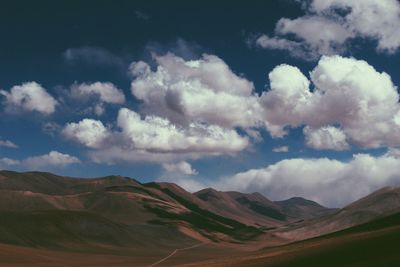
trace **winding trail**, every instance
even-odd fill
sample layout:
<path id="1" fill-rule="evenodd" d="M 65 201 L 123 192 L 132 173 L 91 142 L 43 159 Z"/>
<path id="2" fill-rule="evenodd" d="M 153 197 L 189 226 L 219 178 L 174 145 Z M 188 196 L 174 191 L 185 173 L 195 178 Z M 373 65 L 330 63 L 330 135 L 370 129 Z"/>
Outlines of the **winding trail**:
<path id="1" fill-rule="evenodd" d="M 208 244 L 206 243 L 201 243 L 188 247 L 177 249 L 176 249 L 171 253 L 167 256 L 160 260 L 148 266 L 149 267 L 153 267 L 165 261 L 177 253 L 177 252 L 191 249 L 202 246 Z"/>

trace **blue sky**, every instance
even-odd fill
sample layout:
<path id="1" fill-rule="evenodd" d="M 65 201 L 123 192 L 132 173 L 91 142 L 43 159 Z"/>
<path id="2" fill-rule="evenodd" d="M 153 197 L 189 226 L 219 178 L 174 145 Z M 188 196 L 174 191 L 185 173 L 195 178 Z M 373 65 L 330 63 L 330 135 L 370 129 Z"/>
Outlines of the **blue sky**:
<path id="1" fill-rule="evenodd" d="M 81 177 L 92 177 L 116 174 L 133 177 L 143 182 L 158 180 L 175 182 L 192 191 L 210 186 L 223 190 L 259 191 L 276 200 L 296 195 L 307 197 L 331 206 L 339 206 L 385 185 L 398 185 L 400 180 L 396 175 L 400 141 L 400 118 L 398 98 L 400 59 L 400 3 L 394 0 L 343 1 L 339 0 L 320 1 L 271 0 L 240 3 L 202 1 L 196 4 L 179 1 L 160 3 L 156 1 L 43 1 L 37 2 L 15 1 L 3 5 L 0 14 L 0 115 L 0 168 L 22 171 L 40 170 Z"/>

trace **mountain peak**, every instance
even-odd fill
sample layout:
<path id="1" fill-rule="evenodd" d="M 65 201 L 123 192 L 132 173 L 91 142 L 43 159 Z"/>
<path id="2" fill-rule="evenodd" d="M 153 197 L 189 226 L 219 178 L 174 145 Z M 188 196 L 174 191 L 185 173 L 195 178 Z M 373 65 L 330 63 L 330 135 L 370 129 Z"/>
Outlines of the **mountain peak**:
<path id="1" fill-rule="evenodd" d="M 288 204 L 286 205 L 295 205 L 308 206 L 323 207 L 323 206 L 316 202 L 302 197 L 293 197 L 288 199 L 280 201 L 276 201 L 275 203 L 278 203 L 282 205 Z"/>
<path id="2" fill-rule="evenodd" d="M 194 193 L 197 197 L 205 201 L 209 200 L 211 198 L 221 198 L 220 194 L 222 193 L 212 188 L 206 188 Z"/>

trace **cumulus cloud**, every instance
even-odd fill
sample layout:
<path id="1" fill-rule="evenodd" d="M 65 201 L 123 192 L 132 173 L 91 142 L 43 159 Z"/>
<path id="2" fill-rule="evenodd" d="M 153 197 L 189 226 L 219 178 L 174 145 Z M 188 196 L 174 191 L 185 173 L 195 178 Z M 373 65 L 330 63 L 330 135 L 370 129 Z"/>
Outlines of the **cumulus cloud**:
<path id="1" fill-rule="evenodd" d="M 62 134 L 68 139 L 73 140 L 86 146 L 90 148 L 99 148 L 103 146 L 104 142 L 110 134 L 108 129 L 105 127 L 101 121 L 90 119 L 84 119 L 77 123 L 67 123 L 62 130 Z"/>
<path id="2" fill-rule="evenodd" d="M 284 127 L 297 127 L 304 124 L 315 130 L 305 130 L 309 138 L 312 134 L 315 142 L 317 137 L 326 144 L 319 143 L 319 148 L 333 146 L 332 141 L 341 143 L 342 150 L 346 147 L 344 141 L 365 148 L 374 148 L 382 146 L 396 146 L 400 144 L 400 117 L 397 88 L 393 84 L 389 75 L 384 72 L 380 73 L 365 61 L 337 56 L 323 56 L 316 67 L 311 73 L 310 81 L 295 67 L 286 65 L 277 66 L 269 75 L 271 90 L 262 94 L 261 99 L 264 110 L 265 117 L 269 124 L 275 126 L 275 131 L 270 131 L 273 136 L 282 136 L 287 132 Z M 316 88 L 311 92 L 310 83 Z M 309 145 L 313 146 L 313 141 L 309 140 Z M 321 126 L 328 128 L 318 130 Z M 338 125 L 337 130 L 332 127 Z M 331 144 L 327 145 L 328 139 Z M 324 132 L 325 137 L 321 137 Z"/>
<path id="3" fill-rule="evenodd" d="M 400 158 L 389 155 L 385 155 L 376 157 L 366 154 L 357 154 L 349 161 L 340 161 L 326 158 L 312 159 L 289 159 L 283 160 L 260 169 L 253 169 L 227 177 L 222 177 L 216 181 L 203 182 L 202 187 L 213 187 L 224 191 L 233 190 L 244 192 L 260 192 L 269 198 L 276 200 L 280 200 L 298 196 L 313 200 L 329 207 L 341 207 L 366 195 L 382 187 L 390 185 L 395 186 L 400 185 Z M 176 182 L 189 190 L 198 189 L 199 185 L 197 180 L 186 178 L 184 179 L 177 179 Z M 195 185 L 195 189 L 190 187 Z"/>
<path id="4" fill-rule="evenodd" d="M 191 159 L 207 155 L 217 155 L 237 153 L 249 147 L 251 142 L 259 141 L 260 135 L 259 131 L 266 127 L 272 137 L 284 137 L 292 128 L 303 127 L 307 146 L 316 149 L 346 150 L 352 145 L 364 148 L 393 147 L 400 145 L 400 115 L 399 96 L 396 88 L 388 74 L 376 70 L 365 61 L 337 56 L 323 56 L 308 78 L 296 67 L 284 64 L 276 67 L 269 73 L 270 89 L 259 95 L 255 94 L 253 85 L 245 79 L 234 74 L 219 57 L 204 55 L 201 59 L 186 61 L 172 54 L 168 54 L 162 57 L 155 57 L 158 67 L 153 71 L 146 62 L 137 62 L 131 65 L 131 70 L 135 77 L 132 83 L 132 92 L 143 104 L 142 115 L 126 108 L 120 109 L 115 125 L 120 130 L 110 133 L 101 122 L 89 119 L 76 123 L 67 124 L 63 132 L 65 136 L 90 148 L 103 149 L 104 155 L 94 155 L 97 160 L 104 160 L 105 155 L 126 159 L 131 158 L 150 158 L 157 161 L 170 157 L 174 154 L 185 154 Z M 105 142 L 117 147 L 104 146 Z M 140 151 L 137 155 L 132 155 L 132 151 Z M 153 153 L 165 153 L 162 157 Z M 90 87 L 86 91 L 96 91 Z"/>
<path id="5" fill-rule="evenodd" d="M 234 74 L 220 58 L 204 55 L 201 59 L 186 61 L 172 54 L 168 54 L 162 57 L 155 57 L 158 67 L 153 72 L 146 62 L 137 62 L 131 65 L 131 70 L 136 77 L 132 83 L 132 93 L 143 102 L 145 115 L 140 114 L 125 108 L 120 109 L 116 123 L 120 131 L 109 132 L 100 121 L 87 120 L 66 125 L 63 131 L 65 136 L 90 148 L 103 148 L 104 155 L 112 155 L 113 159 L 120 153 L 120 158 L 147 158 L 158 161 L 179 153 L 192 158 L 208 155 L 216 155 L 236 153 L 246 149 L 259 133 L 258 131 L 265 127 L 273 137 L 284 137 L 291 128 L 303 127 L 307 146 L 316 149 L 346 150 L 351 145 L 367 148 L 386 146 L 394 147 L 400 145 L 400 110 L 398 93 L 389 75 L 377 71 L 365 61 L 337 56 L 323 56 L 308 78 L 296 67 L 288 65 L 279 65 L 269 73 L 270 90 L 263 92 L 261 96 L 255 94 L 252 83 Z M 237 128 L 242 128 L 248 137 L 240 135 Z M 106 156 L 94 155 L 98 161 Z M 131 151 L 142 151 L 133 157 Z M 106 143 L 113 144 L 114 148 L 102 145 Z M 161 156 L 154 153 L 170 154 Z M 86 91 L 92 92 L 91 88 Z"/>
<path id="6" fill-rule="evenodd" d="M 349 149 L 349 145 L 346 141 L 346 135 L 342 130 L 332 126 L 323 127 L 316 129 L 311 128 L 307 126 L 303 130 L 305 137 L 307 146 L 319 150 L 323 149 L 340 150 L 344 150 Z"/>
<path id="7" fill-rule="evenodd" d="M 263 169 L 252 170 L 238 174 L 224 181 L 228 188 L 231 185 L 238 190 L 253 191 L 261 190 L 265 194 L 273 199 L 285 199 L 294 196 L 300 196 L 312 199 L 326 205 L 335 207 L 344 205 L 378 189 L 389 184 L 396 185 L 400 184 L 399 169 L 399 160 L 392 157 L 378 157 L 376 158 L 366 154 L 359 154 L 354 156 L 350 162 L 342 162 L 325 158 L 321 159 L 292 159 L 282 161 Z"/>
<path id="8" fill-rule="evenodd" d="M 190 175 L 196 175 L 198 174 L 197 170 L 193 169 L 191 165 L 188 162 L 184 161 L 180 161 L 182 162 L 174 163 L 164 163 L 162 166 L 165 171 L 169 173 L 177 174 Z"/>
<path id="9" fill-rule="evenodd" d="M 119 130 L 112 131 L 106 128 L 101 121 L 90 119 L 84 119 L 77 123 L 70 123 L 66 124 L 62 132 L 65 137 L 82 144 L 89 148 L 99 149 L 90 153 L 93 160 L 97 162 L 121 161 L 172 161 L 175 154 L 175 159 L 184 158 L 197 158 L 205 156 L 227 154 L 234 154 L 241 151 L 249 146 L 249 139 L 239 134 L 234 130 L 226 129 L 216 125 L 211 125 L 199 123 L 191 123 L 185 127 L 173 124 L 167 119 L 156 116 L 146 116 L 142 118 L 139 114 L 126 108 L 121 108 L 118 114 L 116 125 Z"/>
<path id="10" fill-rule="evenodd" d="M 257 116 L 260 112 L 260 106 L 255 95 L 253 83 L 235 74 L 223 60 L 213 55 L 203 55 L 199 60 L 187 60 L 170 53 L 163 56 L 154 56 L 157 66 L 156 70 L 152 71 L 149 65 L 141 61 L 131 64 L 131 71 L 135 78 L 132 82 L 131 89 L 134 96 L 143 102 L 144 112 L 166 117 L 175 123 L 187 124 L 195 120 L 228 128 L 237 127 L 248 127 L 255 126 L 261 123 Z"/>
<path id="11" fill-rule="evenodd" d="M 275 127 L 269 127 L 268 129 L 272 136 L 281 137 L 287 133 L 284 129 L 285 125 L 297 126 L 301 125 L 305 117 L 307 117 L 307 111 L 312 94 L 309 89 L 310 82 L 301 72 L 298 68 L 287 65 L 279 65 L 273 69 L 269 74 L 270 86 L 270 90 L 262 94 L 260 101 L 262 104 L 265 117 L 265 120 L 269 122 L 269 125 L 275 125 Z"/>
<path id="12" fill-rule="evenodd" d="M 0 140 L 0 147 L 15 148 L 13 149 L 19 148 L 17 147 L 19 146 L 14 143 L 8 140 Z"/>
<path id="13" fill-rule="evenodd" d="M 277 22 L 275 30 L 275 36 L 271 38 L 266 35 L 261 35 L 255 42 L 262 48 L 286 50 L 293 56 L 311 60 L 317 59 L 318 55 L 327 55 L 345 52 L 348 41 L 357 38 L 362 38 L 377 41 L 377 51 L 391 53 L 396 52 L 400 45 L 400 30 L 398 26 L 400 23 L 400 5 L 398 1 L 394 0 L 367 0 L 363 1 L 353 0 L 313 0 L 308 4 L 304 5 L 306 13 L 303 17 L 292 19 L 282 18 Z M 296 37 L 291 40 L 291 36 Z"/>
<path id="14" fill-rule="evenodd" d="M 199 123 L 190 123 L 187 128 L 180 127 L 173 124 L 167 119 L 155 116 L 147 116 L 143 119 L 136 112 L 122 107 L 119 112 L 117 123 L 122 130 L 123 135 L 130 140 L 135 148 L 151 151 L 164 152 L 175 152 L 179 153 L 186 152 L 195 152 L 215 154 L 228 153 L 232 153 L 240 151 L 247 147 L 249 143 L 247 138 L 240 136 L 236 131 L 225 129 L 215 125 L 207 125 Z"/>
<path id="15" fill-rule="evenodd" d="M 136 161 L 141 160 L 161 162 L 174 162 L 226 154 L 231 155 L 250 147 L 251 140 L 260 138 L 256 128 L 263 126 L 267 122 L 263 121 L 259 97 L 255 93 L 253 84 L 244 78 L 237 75 L 229 68 L 223 60 L 213 55 L 203 55 L 199 60 L 186 60 L 169 52 L 163 56 L 153 56 L 158 67 L 153 71 L 148 63 L 141 61 L 132 63 L 130 69 L 133 79 L 131 86 L 131 90 L 134 96 L 142 102 L 140 113 L 124 108 L 119 109 L 118 117 L 114 125 L 116 129 L 112 131 L 105 128 L 101 122 L 88 119 L 75 123 L 66 124 L 63 131 L 64 136 L 92 149 L 89 154 L 93 161 L 98 162 Z M 92 86 L 76 87 L 75 92 L 96 93 L 100 91 Z M 239 133 L 238 128 L 242 128 L 246 133 Z"/>
<path id="16" fill-rule="evenodd" d="M 35 82 L 28 82 L 21 85 L 13 86 L 9 92 L 4 90 L 0 90 L 0 95 L 3 95 L 5 98 L 5 102 L 9 109 L 21 109 L 25 111 L 35 111 L 47 115 L 54 113 L 57 103 L 57 101 L 39 84 Z"/>
<path id="17" fill-rule="evenodd" d="M 281 147 L 276 147 L 272 149 L 273 152 L 280 153 L 287 152 L 289 151 L 289 147 L 287 146 L 279 146 Z"/>
<path id="18" fill-rule="evenodd" d="M 259 129 L 265 127 L 273 137 L 284 137 L 291 127 L 309 126 L 305 132 L 308 145 L 313 148 L 342 150 L 348 148 L 348 144 L 369 148 L 384 146 L 395 146 L 400 144 L 400 117 L 397 88 L 393 84 L 389 75 L 377 71 L 365 61 L 337 56 L 323 56 L 308 78 L 296 67 L 284 64 L 276 67 L 269 74 L 270 90 L 263 92 L 261 96 L 255 95 L 253 84 L 242 77 L 236 76 L 222 60 L 215 56 L 205 55 L 200 59 L 186 61 L 172 54 L 155 58 L 158 67 L 153 71 L 146 62 L 132 63 L 131 70 L 135 77 L 131 87 L 133 95 L 143 102 L 145 112 L 165 117 L 174 124 L 186 126 L 194 122 L 216 125 L 229 129 L 241 128 L 250 136 Z"/>

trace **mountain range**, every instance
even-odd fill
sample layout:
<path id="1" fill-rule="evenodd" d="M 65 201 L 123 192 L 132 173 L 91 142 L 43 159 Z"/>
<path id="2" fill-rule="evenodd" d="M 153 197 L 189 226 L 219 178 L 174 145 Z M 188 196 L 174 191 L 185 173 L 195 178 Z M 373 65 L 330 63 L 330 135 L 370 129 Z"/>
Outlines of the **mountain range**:
<path id="1" fill-rule="evenodd" d="M 315 244 L 326 246 L 329 259 L 329 248 L 338 248 L 343 243 L 348 245 L 363 238 L 386 238 L 399 236 L 400 188 L 389 187 L 383 188 L 341 209 L 330 209 L 308 199 L 296 197 L 281 201 L 272 201 L 259 193 L 222 192 L 209 188 L 193 193 L 188 192 L 176 184 L 159 182 L 141 183 L 129 177 L 111 176 L 90 179 L 65 177 L 43 172 L 31 172 L 21 173 L 9 171 L 0 171 L 0 265 L 21 265 L 54 266 L 65 264 L 107 266 L 172 266 L 190 264 L 194 266 L 266 266 L 290 266 L 288 260 L 299 260 L 292 257 L 301 251 L 301 258 L 309 254 Z M 380 257 L 394 261 L 400 260 L 386 255 L 389 250 L 377 256 L 375 262 L 382 262 Z M 276 255 L 286 255 L 289 250 L 291 257 L 280 257 Z"/>

